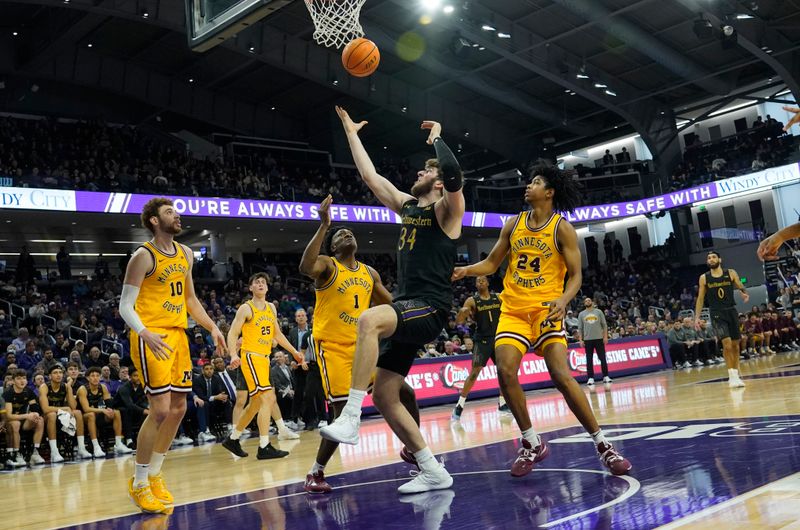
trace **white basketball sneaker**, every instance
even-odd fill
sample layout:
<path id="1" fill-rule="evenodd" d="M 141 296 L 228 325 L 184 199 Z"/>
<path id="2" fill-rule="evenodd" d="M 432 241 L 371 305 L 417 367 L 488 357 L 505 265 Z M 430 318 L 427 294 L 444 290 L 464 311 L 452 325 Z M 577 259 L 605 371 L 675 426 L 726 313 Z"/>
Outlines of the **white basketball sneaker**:
<path id="1" fill-rule="evenodd" d="M 450 488 L 453 483 L 453 479 L 446 470 L 444 465 L 438 462 L 436 468 L 428 471 L 411 471 L 412 476 L 416 475 L 414 479 L 398 487 L 398 493 L 403 494 L 410 494 Z"/>
<path id="2" fill-rule="evenodd" d="M 320 435 L 326 439 L 335 442 L 356 445 L 359 441 L 360 415 L 355 415 L 342 413 L 333 423 L 320 429 Z"/>

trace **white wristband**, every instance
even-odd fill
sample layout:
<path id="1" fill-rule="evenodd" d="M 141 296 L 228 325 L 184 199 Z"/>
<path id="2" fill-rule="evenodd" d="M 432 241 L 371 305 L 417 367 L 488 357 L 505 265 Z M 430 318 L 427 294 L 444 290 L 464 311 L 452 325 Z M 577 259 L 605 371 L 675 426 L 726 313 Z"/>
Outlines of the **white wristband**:
<path id="1" fill-rule="evenodd" d="M 119 312 L 123 319 L 134 332 L 140 334 L 145 327 L 135 310 L 134 305 L 140 291 L 140 287 L 135 286 L 128 284 L 124 284 L 122 290 L 119 306 Z"/>

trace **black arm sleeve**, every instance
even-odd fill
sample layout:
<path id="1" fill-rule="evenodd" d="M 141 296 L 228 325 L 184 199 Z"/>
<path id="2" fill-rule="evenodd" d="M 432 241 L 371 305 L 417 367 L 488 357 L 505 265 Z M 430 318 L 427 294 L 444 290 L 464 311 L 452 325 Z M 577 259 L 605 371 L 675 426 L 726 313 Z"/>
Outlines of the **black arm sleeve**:
<path id="1" fill-rule="evenodd" d="M 441 137 L 435 139 L 433 144 L 435 148 L 437 160 L 439 164 L 439 171 L 444 183 L 445 190 L 449 192 L 456 192 L 462 189 L 463 185 L 463 175 L 460 166 L 453 153 Z"/>

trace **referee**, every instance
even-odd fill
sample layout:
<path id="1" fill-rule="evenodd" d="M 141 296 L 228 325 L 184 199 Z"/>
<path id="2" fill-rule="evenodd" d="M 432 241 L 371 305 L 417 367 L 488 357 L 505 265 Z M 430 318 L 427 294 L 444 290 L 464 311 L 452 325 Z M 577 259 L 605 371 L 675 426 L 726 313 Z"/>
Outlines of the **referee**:
<path id="1" fill-rule="evenodd" d="M 605 347 L 608 341 L 608 330 L 606 320 L 602 311 L 595 307 L 592 298 L 586 297 L 584 300 L 585 309 L 579 313 L 578 317 L 581 342 L 585 349 L 586 357 L 586 364 L 588 377 L 587 384 L 591 386 L 594 385 L 594 365 L 593 360 L 595 350 L 600 360 L 603 376 L 603 383 L 609 383 L 612 381 L 608 374 L 608 370 Z"/>

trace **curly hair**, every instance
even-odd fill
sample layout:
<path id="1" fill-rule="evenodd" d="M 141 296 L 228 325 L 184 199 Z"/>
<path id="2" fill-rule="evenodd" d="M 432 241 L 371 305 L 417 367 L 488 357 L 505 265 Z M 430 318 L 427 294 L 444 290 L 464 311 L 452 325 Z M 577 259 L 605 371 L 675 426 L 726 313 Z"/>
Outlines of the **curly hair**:
<path id="1" fill-rule="evenodd" d="M 563 172 L 546 160 L 542 159 L 538 159 L 532 166 L 530 170 L 530 178 L 532 179 L 536 176 L 540 176 L 545 182 L 545 188 L 554 190 L 553 199 L 553 208 L 558 211 L 563 212 L 573 212 L 582 202 L 582 197 L 578 187 L 571 177 Z"/>
<path id="2" fill-rule="evenodd" d="M 152 233 L 155 234 L 155 228 L 150 219 L 153 217 L 158 217 L 160 207 L 166 205 L 173 206 L 173 201 L 170 199 L 162 197 L 157 197 L 149 200 L 144 206 L 141 213 L 141 222 L 142 226 Z"/>
<path id="3" fill-rule="evenodd" d="M 323 246 L 323 250 L 327 256 L 333 256 L 334 254 L 332 250 L 332 240 L 335 234 L 339 231 L 345 229 L 349 229 L 349 227 L 342 225 L 337 225 L 329 228 L 324 240 Z"/>

